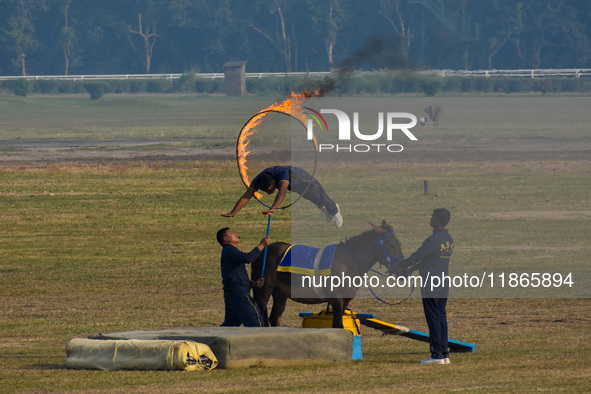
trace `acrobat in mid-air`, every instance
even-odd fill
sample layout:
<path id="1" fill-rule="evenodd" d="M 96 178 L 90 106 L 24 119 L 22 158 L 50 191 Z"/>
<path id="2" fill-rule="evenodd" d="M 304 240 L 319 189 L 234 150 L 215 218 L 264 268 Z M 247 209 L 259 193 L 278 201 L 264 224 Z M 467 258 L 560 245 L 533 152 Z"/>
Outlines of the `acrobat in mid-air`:
<path id="1" fill-rule="evenodd" d="M 249 201 L 254 195 L 256 191 L 261 190 L 269 194 L 273 194 L 277 190 L 277 195 L 271 207 L 262 213 L 266 216 L 272 215 L 275 210 L 280 207 L 286 196 L 288 190 L 299 194 L 304 198 L 315 204 L 325 215 L 327 222 L 332 223 L 338 228 L 342 226 L 343 220 L 339 207 L 328 195 L 320 183 L 306 171 L 299 167 L 283 166 L 274 166 L 264 170 L 255 177 L 246 191 L 238 200 L 231 212 L 222 214 L 222 216 L 229 217 L 234 217 Z"/>

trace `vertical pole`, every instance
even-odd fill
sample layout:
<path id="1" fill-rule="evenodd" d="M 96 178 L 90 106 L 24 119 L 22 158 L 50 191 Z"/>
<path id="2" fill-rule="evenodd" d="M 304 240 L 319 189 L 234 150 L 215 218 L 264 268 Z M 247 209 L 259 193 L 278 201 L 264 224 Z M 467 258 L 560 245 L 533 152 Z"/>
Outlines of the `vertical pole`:
<path id="1" fill-rule="evenodd" d="M 424 180 L 424 195 L 428 195 L 429 193 L 429 182 L 428 180 Z"/>
<path id="2" fill-rule="evenodd" d="M 265 267 L 266 263 L 267 255 L 267 251 L 268 247 L 265 247 L 264 252 L 264 256 L 261 274 L 261 279 L 264 278 Z M 270 231 L 270 227 L 272 214 L 268 216 L 268 221 L 267 228 L 266 237 L 269 237 Z"/>

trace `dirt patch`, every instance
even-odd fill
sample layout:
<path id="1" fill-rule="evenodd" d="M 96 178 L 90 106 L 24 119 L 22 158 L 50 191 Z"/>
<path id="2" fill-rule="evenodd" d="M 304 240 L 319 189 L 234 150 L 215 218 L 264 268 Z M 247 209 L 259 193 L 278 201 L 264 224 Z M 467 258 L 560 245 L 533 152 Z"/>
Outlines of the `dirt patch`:
<path id="1" fill-rule="evenodd" d="M 179 146 L 178 140 L 153 140 L 139 139 L 117 140 L 67 140 L 37 139 L 33 140 L 12 140 L 0 141 L 0 162 L 6 163 L 25 162 L 77 161 L 85 162 L 128 160 L 161 161 L 230 160 L 235 159 L 235 147 L 193 147 Z M 352 161 L 367 160 L 369 154 L 372 159 L 390 161 L 394 160 L 399 163 L 491 162 L 518 162 L 560 160 L 569 162 L 574 161 L 587 161 L 591 156 L 591 141 L 563 141 L 559 143 L 543 138 L 530 138 L 525 141 L 508 139 L 490 144 L 485 141 L 476 141 L 470 144 L 449 140 L 439 140 L 432 142 L 421 141 L 415 144 L 406 144 L 402 152 L 395 153 L 383 152 L 379 153 L 371 152 L 363 154 L 321 152 L 328 160 L 341 159 Z M 256 153 L 266 160 L 284 157 L 285 152 L 266 151 L 259 148 Z M 144 148 L 151 145 L 149 151 Z"/>
<path id="2" fill-rule="evenodd" d="M 589 246 L 547 246 L 518 245 L 516 246 L 503 246 L 503 251 L 522 251 L 526 250 L 539 251 L 578 251 L 590 249 Z M 463 246 L 461 247 L 457 247 L 457 249 L 465 250 L 482 251 L 495 251 L 500 249 L 498 247 L 490 246 Z"/>
<path id="3" fill-rule="evenodd" d="M 537 219 L 560 220 L 587 219 L 591 218 L 591 211 L 545 211 L 534 210 L 530 211 L 519 211 L 497 212 L 487 214 L 486 217 L 493 219 Z"/>

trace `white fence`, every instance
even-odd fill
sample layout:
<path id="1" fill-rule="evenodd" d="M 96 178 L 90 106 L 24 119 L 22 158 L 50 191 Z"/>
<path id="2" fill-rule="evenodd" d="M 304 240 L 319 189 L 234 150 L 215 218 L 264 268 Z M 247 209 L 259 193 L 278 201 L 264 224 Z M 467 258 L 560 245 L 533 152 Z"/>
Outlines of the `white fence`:
<path id="1" fill-rule="evenodd" d="M 184 74 L 178 73 L 173 73 L 169 74 L 120 74 L 98 75 L 39 75 L 35 76 L 31 75 L 25 76 L 0 76 L 0 81 L 23 79 L 34 80 L 63 80 L 84 81 L 107 80 L 134 80 L 164 79 L 175 80 L 180 78 Z M 321 77 L 330 75 L 330 72 L 294 72 L 292 73 L 245 73 L 245 78 L 261 78 L 273 76 L 277 77 L 294 76 L 304 76 Z M 224 73 L 196 73 L 197 78 L 207 79 L 224 79 Z"/>
<path id="2" fill-rule="evenodd" d="M 421 74 L 434 75 L 445 77 L 524 77 L 533 78 L 556 77 L 570 77 L 574 78 L 591 77 L 591 69 L 521 69 L 517 70 L 476 70 L 472 71 L 466 70 L 421 70 L 417 72 Z M 175 80 L 180 78 L 184 74 L 178 73 L 171 74 L 123 74 L 101 75 L 53 75 L 21 76 L 0 76 L 0 81 L 23 79 L 34 80 L 63 80 L 84 81 L 103 80 L 164 79 Z M 321 77 L 329 76 L 333 73 L 328 72 L 303 72 L 281 73 L 245 73 L 245 78 L 285 77 L 288 76 L 298 76 Z M 197 73 L 196 77 L 205 79 L 224 79 L 224 73 Z M 379 71 L 373 72 L 363 72 L 358 74 L 368 75 L 384 73 Z"/>
<path id="3" fill-rule="evenodd" d="M 572 77 L 576 78 L 587 77 L 591 77 L 591 69 L 519 69 L 517 70 L 477 70 L 473 71 L 463 70 L 430 70 L 420 71 L 423 73 L 433 75 L 438 75 L 444 77 L 469 77 L 473 76 L 484 77 L 526 77 L 533 78 L 556 77 Z"/>

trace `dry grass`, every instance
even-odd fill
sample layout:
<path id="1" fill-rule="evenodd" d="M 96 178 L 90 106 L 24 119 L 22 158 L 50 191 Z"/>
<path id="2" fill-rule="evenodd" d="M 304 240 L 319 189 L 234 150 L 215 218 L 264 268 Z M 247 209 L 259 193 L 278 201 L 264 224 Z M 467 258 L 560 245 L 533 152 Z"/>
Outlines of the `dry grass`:
<path id="1" fill-rule="evenodd" d="M 393 100 L 411 112 L 435 100 L 445 107 L 440 128 L 423 129 L 414 155 L 364 160 L 325 163 L 317 174 L 327 189 L 338 197 L 347 224 L 337 232 L 326 227 L 310 204 L 274 216 L 271 236 L 275 241 L 308 236 L 291 230 L 291 219 L 310 218 L 308 232 L 320 234 L 313 242 L 335 242 L 368 229 L 367 220 L 378 221 L 385 217 L 395 228 L 407 255 L 429 234 L 428 218 L 432 208 L 449 207 L 453 215 L 450 228 L 457 245 L 452 261 L 453 272 L 574 271 L 576 287 L 559 294 L 541 291 L 533 295 L 521 291 L 463 293 L 456 288 L 449 303 L 450 337 L 476 344 L 476 354 L 453 354 L 450 366 L 422 367 L 416 362 L 428 354 L 427 344 L 362 328 L 364 361 L 289 368 L 255 368 L 194 373 L 121 371 L 113 372 L 66 370 L 64 345 L 70 338 L 127 330 L 219 325 L 224 315 L 218 264 L 219 248 L 212 236 L 219 227 L 230 225 L 243 237 L 246 249 L 264 235 L 266 227 L 258 205 L 250 204 L 234 219 L 220 218 L 220 213 L 229 210 L 242 190 L 232 158 L 209 161 L 197 156 L 183 160 L 96 160 L 102 153 L 80 162 L 66 160 L 3 162 L 0 167 L 0 375 L 3 392 L 186 392 L 201 390 L 217 392 L 290 391 L 294 392 L 427 391 L 513 392 L 547 390 L 585 392 L 591 388 L 588 332 L 590 324 L 589 263 L 591 256 L 588 232 L 591 161 L 583 155 L 589 144 L 587 113 L 589 97 L 559 98 L 508 97 L 408 98 Z M 274 99 L 239 100 L 186 97 L 163 98 L 104 98 L 98 105 L 74 97 L 28 100 L 0 97 L 7 116 L 0 125 L 0 139 L 25 138 L 177 138 L 219 135 L 231 142 L 245 119 Z M 357 312 L 375 313 L 379 318 L 422 331 L 427 330 L 419 298 L 413 298 L 398 306 L 383 305 L 372 299 L 358 298 L 350 306 Z M 283 324 L 296 327 L 302 324 L 297 312 L 320 309 L 289 302 Z M 522 104 L 522 113 L 540 113 L 539 119 L 517 118 Z M 431 194 L 423 197 L 423 180 L 430 180 Z M 173 144 L 165 149 L 184 150 L 185 143 Z M 15 152 L 2 151 L 4 159 Z M 483 110 L 480 99 L 490 105 Z M 64 127 L 63 118 L 73 120 Z M 199 122 L 198 132 L 190 127 Z"/>
<path id="2" fill-rule="evenodd" d="M 427 344 L 397 337 L 383 337 L 371 329 L 363 328 L 364 360 L 344 365 L 301 366 L 292 368 L 260 368 L 199 373 L 73 371 L 64 369 L 66 340 L 106 332 L 186 326 L 209 326 L 221 323 L 223 307 L 217 264 L 219 250 L 211 235 L 221 225 L 232 224 L 249 245 L 264 232 L 265 223 L 259 218 L 258 207 L 250 204 L 237 220 L 220 219 L 218 215 L 236 199 L 233 163 L 184 163 L 176 165 L 169 163 L 129 163 L 125 165 L 53 164 L 41 169 L 39 165 L 2 167 L 2 254 L 1 319 L 2 376 L 7 391 L 30 391 L 187 392 L 199 387 L 215 392 L 270 391 L 421 391 L 434 389 L 470 391 L 588 390 L 589 386 L 589 345 L 585 340 L 590 322 L 589 299 L 534 298 L 530 299 L 453 298 L 449 303 L 450 337 L 476 344 L 476 353 L 454 355 L 451 366 L 425 368 L 416 362 L 427 354 Z M 459 266 L 478 257 L 484 267 L 498 261 L 490 234 L 476 232 L 471 211 L 481 211 L 480 228 L 495 228 L 498 233 L 515 230 L 515 221 L 497 215 L 503 212 L 490 197 L 488 212 L 468 203 L 455 217 L 452 232 L 459 242 L 454 261 Z M 438 200 L 406 194 L 406 215 L 393 215 L 406 250 L 413 249 L 428 232 L 427 224 L 416 218 L 434 204 L 459 204 L 455 198 L 471 201 L 460 193 L 452 198 L 446 190 Z M 355 311 L 375 313 L 379 318 L 426 332 L 419 299 L 414 298 L 395 308 L 370 299 L 356 299 L 351 306 Z M 513 256 L 543 249 L 554 262 L 570 248 L 576 261 L 588 261 L 589 248 L 585 237 L 572 239 L 555 232 L 552 245 L 526 236 L 508 247 Z M 534 215 L 528 218 L 527 227 L 559 222 L 564 229 L 586 220 L 582 215 Z M 319 309 L 290 302 L 282 322 L 290 327 L 301 325 L 297 312 Z M 413 166 L 398 186 L 408 191 L 422 171 L 434 172 L 430 165 Z M 443 178 L 468 176 L 473 169 L 461 166 L 442 166 L 435 175 Z M 276 239 L 290 238 L 289 220 L 277 218 L 271 235 Z M 503 180 L 502 170 L 485 167 L 487 183 Z M 582 178 L 588 167 L 581 166 L 582 173 L 559 171 L 557 177 Z M 504 167 L 515 175 L 528 169 Z"/>

